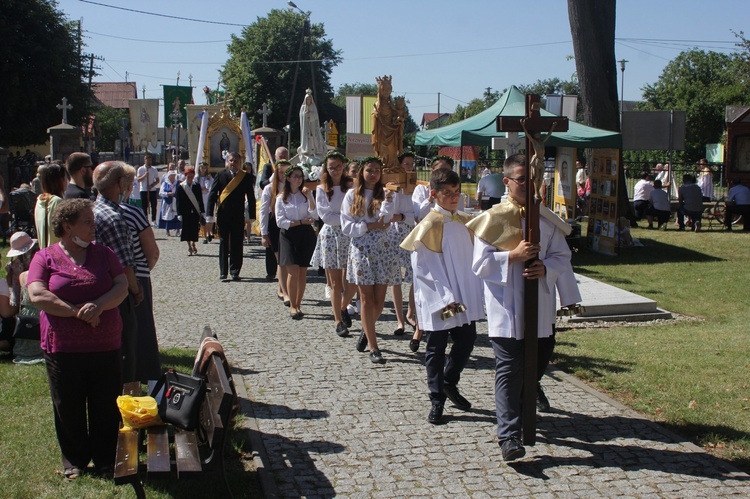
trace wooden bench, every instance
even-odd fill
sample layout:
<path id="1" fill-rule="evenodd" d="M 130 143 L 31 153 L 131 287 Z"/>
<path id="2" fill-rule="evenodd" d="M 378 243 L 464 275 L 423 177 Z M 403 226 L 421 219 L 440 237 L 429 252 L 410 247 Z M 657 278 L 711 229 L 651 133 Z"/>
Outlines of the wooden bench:
<path id="1" fill-rule="evenodd" d="M 168 425 L 155 426 L 139 430 L 119 431 L 114 474 L 115 485 L 131 484 L 138 498 L 146 498 L 141 476 L 144 472 L 147 478 L 192 478 L 200 476 L 206 471 L 216 471 L 221 474 L 224 496 L 232 497 L 227 481 L 224 468 L 224 445 L 235 394 L 231 376 L 226 373 L 219 355 L 213 354 L 209 360 L 206 373 L 207 381 L 207 392 L 201 408 L 199 426 L 191 432 Z M 123 385 L 123 394 L 137 396 L 143 395 L 140 382 L 133 382 Z M 145 463 L 140 457 L 145 450 Z"/>

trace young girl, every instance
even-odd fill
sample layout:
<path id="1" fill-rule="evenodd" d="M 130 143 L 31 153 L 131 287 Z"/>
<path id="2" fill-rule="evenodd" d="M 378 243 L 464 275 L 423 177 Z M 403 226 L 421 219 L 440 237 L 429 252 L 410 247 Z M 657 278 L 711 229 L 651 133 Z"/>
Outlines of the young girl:
<path id="1" fill-rule="evenodd" d="M 348 191 L 342 204 L 341 214 L 343 234 L 351 238 L 347 271 L 347 281 L 357 285 L 360 294 L 363 331 L 357 343 L 357 350 L 362 352 L 369 343 L 371 362 L 381 364 L 386 363 L 377 345 L 375 325 L 383 309 L 387 287 L 392 281 L 397 270 L 396 247 L 390 245 L 386 231 L 389 225 L 394 208 L 393 193 L 385 190 L 381 182 L 382 160 L 376 157 L 364 158 L 357 176 L 357 181 L 353 189 Z"/>
<path id="2" fill-rule="evenodd" d="M 68 183 L 67 172 L 63 165 L 55 163 L 41 165 L 38 170 L 38 177 L 40 181 L 42 192 L 37 201 L 34 214 L 38 240 L 39 248 L 42 249 L 59 241 L 59 239 L 52 234 L 50 219 L 57 206 L 63 199 Z"/>
<path id="3" fill-rule="evenodd" d="M 346 306 L 350 301 L 356 291 L 356 286 L 346 286 L 344 280 L 344 271 L 347 262 L 350 239 L 343 234 L 341 227 L 341 206 L 345 195 L 351 184 L 351 178 L 344 175 L 344 156 L 337 152 L 332 152 L 326 157 L 325 166 L 321 175 L 320 185 L 316 188 L 316 198 L 318 213 L 324 224 L 319 232 L 317 244 L 311 263 L 313 267 L 324 267 L 328 281 L 331 285 L 331 294 L 330 299 L 334 317 L 336 335 L 343 337 L 348 336 L 351 322 Z"/>
<path id="4" fill-rule="evenodd" d="M 279 261 L 279 240 L 280 230 L 277 224 L 275 213 L 275 203 L 279 193 L 283 191 L 285 180 L 284 172 L 292 164 L 286 160 L 278 160 L 275 166 L 275 171 L 270 178 L 270 183 L 264 187 L 261 196 L 260 217 L 259 221 L 262 245 L 272 252 L 273 262 L 277 267 L 275 274 L 278 282 L 277 296 L 283 301 L 286 306 L 290 306 L 289 295 L 287 289 L 287 276 L 286 269 L 276 265 Z"/>
<path id="5" fill-rule="evenodd" d="M 317 217 L 316 206 L 311 191 L 303 186 L 304 180 L 304 173 L 300 165 L 292 165 L 285 172 L 286 179 L 282 193 L 276 198 L 275 213 L 277 223 L 280 229 L 279 242 L 279 263 L 282 268 L 286 267 L 287 277 L 287 288 L 290 304 L 290 317 L 295 320 L 301 320 L 304 316 L 300 308 L 306 285 L 306 275 L 316 243 L 316 236 L 312 225 Z"/>

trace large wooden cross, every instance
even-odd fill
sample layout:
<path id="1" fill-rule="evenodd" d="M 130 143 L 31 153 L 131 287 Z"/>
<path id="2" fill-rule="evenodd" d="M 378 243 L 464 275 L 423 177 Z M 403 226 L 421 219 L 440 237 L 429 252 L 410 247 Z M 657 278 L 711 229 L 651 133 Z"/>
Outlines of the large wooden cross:
<path id="1" fill-rule="evenodd" d="M 541 134 L 546 132 L 548 137 L 552 130 L 564 132 L 568 130 L 568 119 L 560 117 L 541 117 L 540 95 L 526 95 L 525 116 L 517 117 L 497 116 L 497 132 L 524 132 L 527 163 L 525 174 L 527 180 L 525 185 L 526 199 L 525 204 L 526 222 L 524 230 L 524 240 L 536 245 L 540 243 L 539 214 L 541 200 L 536 194 L 533 181 L 534 175 L 539 176 L 540 172 L 534 172 L 534 162 L 539 162 L 543 165 L 543 155 L 544 141 Z M 522 411 L 523 441 L 524 445 L 534 445 L 536 438 L 536 410 L 538 347 L 538 279 L 524 279 L 524 362 Z M 525 262 L 525 266 L 530 265 L 534 260 Z"/>

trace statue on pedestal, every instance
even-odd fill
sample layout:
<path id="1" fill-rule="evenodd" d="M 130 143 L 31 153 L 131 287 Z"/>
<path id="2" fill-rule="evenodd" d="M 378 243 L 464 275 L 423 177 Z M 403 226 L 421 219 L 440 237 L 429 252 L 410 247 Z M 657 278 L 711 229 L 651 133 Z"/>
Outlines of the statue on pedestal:
<path id="1" fill-rule="evenodd" d="M 397 97 L 395 107 L 391 99 L 392 81 L 392 76 L 376 77 L 378 85 L 378 96 L 372 112 L 372 142 L 375 152 L 383 161 L 383 173 L 404 173 L 403 168 L 399 165 L 398 157 L 402 149 L 404 129 L 404 123 L 406 116 L 405 102 L 403 97 Z"/>
<path id="2" fill-rule="evenodd" d="M 326 144 L 321 131 L 317 109 L 313 99 L 311 90 L 307 88 L 305 97 L 299 113 L 300 118 L 301 144 L 297 149 L 297 153 L 301 162 L 308 165 L 316 165 L 321 163 L 327 152 Z"/>

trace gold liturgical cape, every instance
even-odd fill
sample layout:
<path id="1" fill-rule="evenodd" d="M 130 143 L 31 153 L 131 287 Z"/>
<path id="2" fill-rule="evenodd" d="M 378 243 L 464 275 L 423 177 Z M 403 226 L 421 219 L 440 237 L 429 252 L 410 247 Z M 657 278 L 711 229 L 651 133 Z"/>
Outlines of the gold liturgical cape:
<path id="1" fill-rule="evenodd" d="M 428 249 L 436 253 L 442 253 L 443 226 L 444 218 L 448 216 L 432 208 L 428 214 L 410 233 L 401 243 L 400 247 L 408 251 L 416 251 L 416 242 L 420 242 Z M 471 215 L 457 210 L 451 218 L 460 222 L 465 225 L 471 220 Z M 468 230 L 472 233 L 471 229 Z"/>
<path id="2" fill-rule="evenodd" d="M 469 222 L 467 226 L 475 235 L 498 249 L 505 251 L 510 251 L 516 248 L 523 238 L 521 220 L 524 215 L 524 208 L 508 197 L 505 201 L 494 206 Z M 541 217 L 546 219 L 563 232 L 567 236 L 573 230 L 566 222 L 542 204 L 539 208 Z"/>

